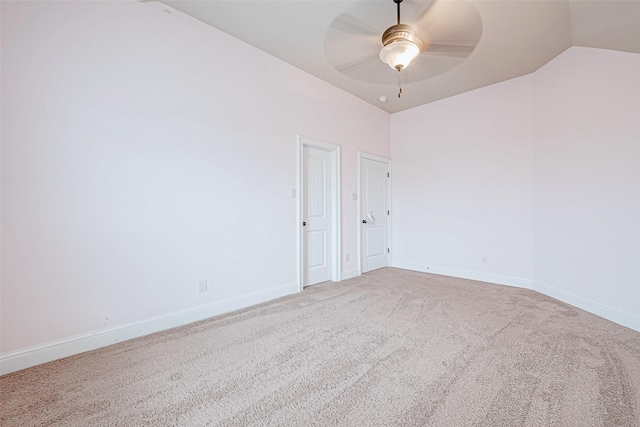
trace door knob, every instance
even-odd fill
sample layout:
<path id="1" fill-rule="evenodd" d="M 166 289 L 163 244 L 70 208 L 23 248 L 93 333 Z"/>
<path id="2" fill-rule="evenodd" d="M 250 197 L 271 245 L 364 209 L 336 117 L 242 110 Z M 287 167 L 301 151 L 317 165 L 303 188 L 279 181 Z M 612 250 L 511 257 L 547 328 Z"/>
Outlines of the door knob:
<path id="1" fill-rule="evenodd" d="M 362 220 L 362 223 L 365 224 L 367 223 L 367 220 Z"/>

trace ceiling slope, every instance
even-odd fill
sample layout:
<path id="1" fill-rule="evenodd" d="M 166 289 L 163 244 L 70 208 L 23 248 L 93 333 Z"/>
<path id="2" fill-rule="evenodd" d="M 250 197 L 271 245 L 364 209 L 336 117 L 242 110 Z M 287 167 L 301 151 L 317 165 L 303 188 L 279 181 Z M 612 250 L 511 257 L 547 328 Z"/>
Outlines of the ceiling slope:
<path id="1" fill-rule="evenodd" d="M 325 0 L 293 1 L 253 0 L 216 1 L 162 0 L 163 3 L 250 44 L 292 65 L 318 77 L 390 113 L 396 112 L 527 74 L 536 70 L 572 45 L 640 53 L 640 1 L 597 0 L 555 1 L 533 0 L 435 0 L 441 2 L 467 3 L 476 8 L 482 20 L 482 35 L 478 44 L 468 57 L 452 68 L 434 77 L 403 85 L 402 97 L 398 99 L 398 81 L 396 73 L 383 63 L 371 62 L 371 72 L 381 73 L 388 72 L 389 76 L 387 83 L 371 83 L 366 69 L 361 70 L 356 78 L 332 65 L 326 50 L 330 45 L 328 35 L 333 21 L 340 15 L 346 15 L 356 22 L 362 22 L 374 36 L 377 30 L 380 36 L 386 27 L 395 24 L 395 4 L 390 0 L 345 1 Z M 404 0 L 401 6 L 407 23 L 423 9 L 429 6 L 430 1 Z M 404 72 L 406 81 L 411 81 L 410 66 Z M 379 97 L 385 95 L 389 101 L 381 104 Z M 343 37 L 356 37 L 345 30 Z M 428 66 L 422 61 L 411 66 Z M 355 51 L 354 60 L 361 54 Z"/>

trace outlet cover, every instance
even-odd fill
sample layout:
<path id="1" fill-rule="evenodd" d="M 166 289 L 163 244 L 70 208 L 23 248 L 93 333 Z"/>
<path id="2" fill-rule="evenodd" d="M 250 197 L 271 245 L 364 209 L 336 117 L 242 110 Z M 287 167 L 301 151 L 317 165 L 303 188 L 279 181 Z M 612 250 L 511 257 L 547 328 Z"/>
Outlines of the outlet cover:
<path id="1" fill-rule="evenodd" d="M 207 279 L 200 279 L 198 282 L 198 292 L 203 292 L 207 291 Z"/>

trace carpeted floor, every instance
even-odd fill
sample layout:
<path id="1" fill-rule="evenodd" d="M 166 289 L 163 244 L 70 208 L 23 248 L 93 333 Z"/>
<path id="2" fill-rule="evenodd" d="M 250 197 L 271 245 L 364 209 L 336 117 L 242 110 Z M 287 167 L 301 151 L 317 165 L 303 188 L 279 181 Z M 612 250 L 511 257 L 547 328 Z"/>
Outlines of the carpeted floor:
<path id="1" fill-rule="evenodd" d="M 0 377 L 0 426 L 18 426 L 334 426 L 640 426 L 640 333 L 610 322 L 533 291 L 389 268 L 339 283 L 328 283 L 305 289 L 303 293 L 172 330 L 140 338 Z"/>

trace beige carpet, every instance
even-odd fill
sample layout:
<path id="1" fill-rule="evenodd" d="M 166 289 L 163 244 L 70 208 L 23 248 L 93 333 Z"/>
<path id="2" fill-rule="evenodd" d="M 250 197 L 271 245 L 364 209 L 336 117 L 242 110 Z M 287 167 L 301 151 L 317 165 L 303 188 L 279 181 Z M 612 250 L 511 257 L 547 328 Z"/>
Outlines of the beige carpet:
<path id="1" fill-rule="evenodd" d="M 640 334 L 532 291 L 388 268 L 340 283 L 326 283 L 269 303 L 0 377 L 0 425 L 7 426 L 334 426 L 640 426 Z"/>

